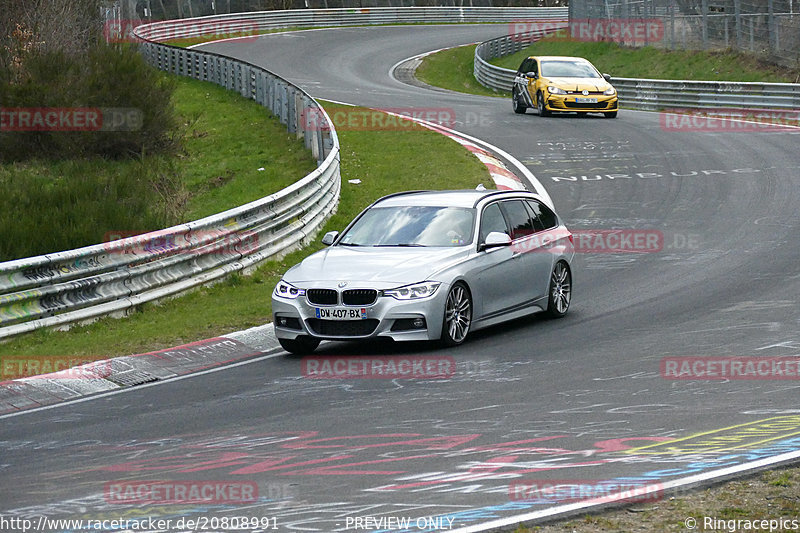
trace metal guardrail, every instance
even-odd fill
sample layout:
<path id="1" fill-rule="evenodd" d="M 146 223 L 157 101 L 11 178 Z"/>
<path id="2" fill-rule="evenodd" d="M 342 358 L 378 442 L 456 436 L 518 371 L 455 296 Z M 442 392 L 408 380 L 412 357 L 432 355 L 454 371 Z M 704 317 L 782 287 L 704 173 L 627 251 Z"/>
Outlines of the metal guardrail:
<path id="1" fill-rule="evenodd" d="M 142 37 L 155 41 L 187 38 L 214 32 L 229 34 L 237 32 L 244 33 L 292 28 L 329 27 L 356 25 L 405 24 L 424 23 L 455 23 L 506 22 L 563 20 L 567 19 L 567 8 L 538 8 L 532 7 L 518 8 L 466 7 L 444 6 L 445 7 L 369 8 L 354 9 L 348 8 L 288 10 L 251 13 L 238 13 L 200 17 L 178 21 L 157 22 L 147 25 L 146 33 L 138 32 Z"/>
<path id="2" fill-rule="evenodd" d="M 215 33 L 226 34 L 295 27 L 431 22 L 507 22 L 565 17 L 565 9 L 519 8 L 443 8 L 394 8 L 299 10 L 235 14 L 156 23 L 137 27 L 134 33 L 143 40 L 142 52 L 150 63 L 163 70 L 215 83 L 255 100 L 275 113 L 291 132 L 299 135 L 320 163 L 317 169 L 294 184 L 270 196 L 212 216 L 151 233 L 72 250 L 0 263 L 0 339 L 47 327 L 58 327 L 107 315 L 122 316 L 140 304 L 172 296 L 239 271 L 246 271 L 307 242 L 337 206 L 340 187 L 339 146 L 336 133 L 323 109 L 304 91 L 263 68 L 216 54 L 167 46 L 157 41 Z"/>
<path id="3" fill-rule="evenodd" d="M 757 110 L 800 111 L 800 84 L 744 82 L 729 82 L 617 78 L 612 78 L 612 82 L 617 89 L 621 104 L 628 108 L 645 110 L 680 109 L 688 110 L 693 109 Z M 474 57 L 474 76 L 483 85 L 494 90 L 511 92 L 516 71 L 489 64 L 491 59 L 514 53 L 528 46 L 540 38 L 543 32 L 530 32 L 506 36 L 483 42 L 476 47 Z"/>
<path id="4" fill-rule="evenodd" d="M 483 85 L 494 90 L 510 92 L 512 88 L 515 76 L 515 71 L 495 66 L 489 63 L 490 59 L 512 54 L 529 46 L 540 39 L 545 35 L 561 27 L 567 27 L 567 20 L 558 20 L 559 25 L 554 27 L 533 31 L 504 36 L 481 43 L 476 47 L 474 55 L 474 77 Z"/>

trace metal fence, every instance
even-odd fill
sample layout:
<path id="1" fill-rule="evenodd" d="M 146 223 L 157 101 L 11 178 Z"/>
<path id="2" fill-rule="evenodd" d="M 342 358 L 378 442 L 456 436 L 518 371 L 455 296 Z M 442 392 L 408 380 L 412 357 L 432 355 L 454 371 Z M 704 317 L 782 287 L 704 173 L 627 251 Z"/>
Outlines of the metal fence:
<path id="1" fill-rule="evenodd" d="M 569 7 L 570 21 L 588 20 L 649 21 L 659 25 L 660 33 L 659 38 L 648 43 L 672 49 L 725 49 L 730 48 L 755 53 L 777 63 L 795 67 L 800 61 L 800 0 L 571 0 Z"/>
<path id="2" fill-rule="evenodd" d="M 612 82 L 618 91 L 621 104 L 625 107 L 646 110 L 677 109 L 689 109 L 762 110 L 774 110 L 780 113 L 773 119 L 798 124 L 797 114 L 800 109 L 800 84 L 696 81 L 619 78 L 612 78 Z M 481 84 L 495 90 L 511 92 L 516 71 L 492 65 L 490 60 L 519 51 L 539 39 L 543 35 L 542 31 L 506 36 L 481 43 L 476 48 L 474 58 L 474 76 Z"/>

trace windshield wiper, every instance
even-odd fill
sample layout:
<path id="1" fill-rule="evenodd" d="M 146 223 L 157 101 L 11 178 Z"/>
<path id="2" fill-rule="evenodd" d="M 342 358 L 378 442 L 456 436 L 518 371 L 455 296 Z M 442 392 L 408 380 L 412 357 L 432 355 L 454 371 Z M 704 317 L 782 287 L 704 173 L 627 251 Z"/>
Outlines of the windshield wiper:
<path id="1" fill-rule="evenodd" d="M 426 246 L 422 244 L 412 243 L 400 243 L 396 244 L 386 244 L 372 245 L 375 247 L 424 247 Z"/>

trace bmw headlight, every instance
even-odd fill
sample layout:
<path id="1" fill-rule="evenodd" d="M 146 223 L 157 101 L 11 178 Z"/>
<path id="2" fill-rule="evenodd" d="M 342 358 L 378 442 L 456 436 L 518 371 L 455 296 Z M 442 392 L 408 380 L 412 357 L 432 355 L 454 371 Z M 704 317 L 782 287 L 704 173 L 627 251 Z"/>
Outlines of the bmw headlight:
<path id="1" fill-rule="evenodd" d="M 609 87 L 609 88 L 605 90 L 603 94 L 607 96 L 611 96 L 617 93 L 613 87 Z"/>
<path id="2" fill-rule="evenodd" d="M 552 86 L 548 86 L 547 89 L 549 93 L 553 94 L 566 95 L 567 93 L 566 91 L 558 87 Z"/>
<path id="3" fill-rule="evenodd" d="M 392 297 L 398 300 L 409 300 L 425 298 L 432 296 L 437 290 L 441 283 L 430 281 L 400 287 L 393 289 L 384 290 L 382 295 Z"/>
<path id="4" fill-rule="evenodd" d="M 275 286 L 274 295 L 280 297 L 290 299 L 296 299 L 297 297 L 305 294 L 305 290 L 296 287 L 288 283 L 282 280 Z"/>

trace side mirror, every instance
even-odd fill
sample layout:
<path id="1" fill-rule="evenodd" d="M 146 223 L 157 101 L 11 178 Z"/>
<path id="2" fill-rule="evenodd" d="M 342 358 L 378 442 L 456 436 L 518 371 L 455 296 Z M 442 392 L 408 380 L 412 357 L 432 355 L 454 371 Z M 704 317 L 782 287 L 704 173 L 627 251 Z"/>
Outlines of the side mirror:
<path id="1" fill-rule="evenodd" d="M 481 251 L 494 248 L 506 246 L 510 246 L 512 243 L 511 237 L 505 233 L 499 232 L 490 232 L 487 236 L 484 243 L 480 247 Z"/>
<path id="2" fill-rule="evenodd" d="M 611 76 L 608 74 L 604 73 L 602 75 L 605 80 L 610 83 L 611 81 Z"/>
<path id="3" fill-rule="evenodd" d="M 331 245 L 335 241 L 339 234 L 339 232 L 337 231 L 330 231 L 332 232 L 327 232 L 323 237 L 321 241 L 323 244 L 327 245 Z"/>
<path id="4" fill-rule="evenodd" d="M 532 71 L 525 73 L 525 76 L 530 79 L 538 79 L 538 74 Z"/>

